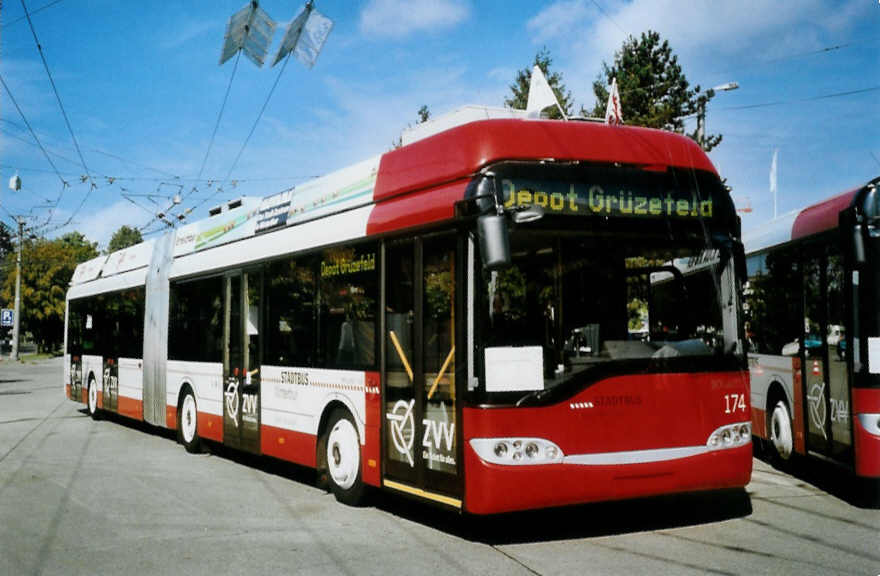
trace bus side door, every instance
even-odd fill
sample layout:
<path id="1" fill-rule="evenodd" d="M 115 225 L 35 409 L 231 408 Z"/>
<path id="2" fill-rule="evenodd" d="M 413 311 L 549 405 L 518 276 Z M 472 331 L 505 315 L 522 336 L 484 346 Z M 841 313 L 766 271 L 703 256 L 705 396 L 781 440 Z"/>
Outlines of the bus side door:
<path id="1" fill-rule="evenodd" d="M 853 462 L 849 376 L 847 366 L 846 333 L 845 281 L 843 260 L 839 253 L 823 244 L 818 250 L 808 252 L 804 260 L 804 334 L 802 338 L 803 372 L 808 451 L 851 465 Z"/>
<path id="2" fill-rule="evenodd" d="M 385 366 L 384 395 L 385 402 L 383 454 L 386 486 L 425 497 L 451 506 L 460 506 L 461 482 L 458 444 L 460 436 L 455 383 L 456 335 L 456 236 L 449 234 L 411 241 L 387 243 L 385 255 Z"/>
<path id="3" fill-rule="evenodd" d="M 225 277 L 224 294 L 224 389 L 223 404 L 224 432 L 223 439 L 225 445 L 257 454 L 260 449 L 260 373 L 261 343 L 260 339 L 262 290 L 262 274 L 259 270 L 231 273 Z"/>

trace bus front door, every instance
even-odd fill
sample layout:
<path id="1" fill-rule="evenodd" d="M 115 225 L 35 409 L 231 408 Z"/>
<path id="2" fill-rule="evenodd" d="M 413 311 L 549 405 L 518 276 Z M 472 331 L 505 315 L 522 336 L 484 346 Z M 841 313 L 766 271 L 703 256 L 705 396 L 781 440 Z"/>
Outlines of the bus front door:
<path id="1" fill-rule="evenodd" d="M 460 479 L 461 466 L 458 446 L 460 435 L 455 385 L 456 275 L 456 238 L 450 234 L 421 240 L 391 243 L 386 244 L 385 271 L 385 392 L 383 449 L 385 474 L 384 486 L 417 495 L 454 507 L 460 507 L 461 484 Z"/>
<path id="2" fill-rule="evenodd" d="M 260 451 L 260 340 L 262 276 L 261 272 L 246 272 L 226 275 L 224 292 L 225 306 L 224 347 L 224 400 L 223 404 L 224 418 L 224 445 L 254 453 Z"/>

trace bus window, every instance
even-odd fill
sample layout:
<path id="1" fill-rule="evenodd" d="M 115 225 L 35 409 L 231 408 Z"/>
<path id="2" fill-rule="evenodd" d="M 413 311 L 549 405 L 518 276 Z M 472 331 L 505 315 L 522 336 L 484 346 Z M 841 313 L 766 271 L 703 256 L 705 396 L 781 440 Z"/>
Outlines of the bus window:
<path id="1" fill-rule="evenodd" d="M 775 355 L 794 356 L 798 354 L 801 325 L 798 299 L 790 297 L 801 292 L 801 283 L 798 265 L 798 255 L 790 249 L 749 256 L 747 261 L 748 281 L 744 291 L 745 297 L 744 311 L 746 320 L 745 329 L 750 351 L 754 353 Z"/>
<path id="2" fill-rule="evenodd" d="M 171 296 L 168 354 L 169 359 L 208 362 L 222 362 L 223 311 L 222 304 L 222 294 L 223 280 L 221 276 L 188 282 L 172 283 L 170 288 Z"/>
<path id="3" fill-rule="evenodd" d="M 313 365 L 315 344 L 315 308 L 316 286 L 314 261 L 308 258 L 278 260 L 267 267 L 266 288 L 267 327 L 265 338 L 264 364 L 282 366 L 293 366 L 308 367 Z"/>
<path id="4" fill-rule="evenodd" d="M 375 320 L 378 292 L 376 248 L 373 244 L 366 246 L 333 248 L 320 253 L 320 272 L 319 347 L 322 364 L 327 367 L 344 369 L 371 368 L 376 365 L 376 324 Z"/>

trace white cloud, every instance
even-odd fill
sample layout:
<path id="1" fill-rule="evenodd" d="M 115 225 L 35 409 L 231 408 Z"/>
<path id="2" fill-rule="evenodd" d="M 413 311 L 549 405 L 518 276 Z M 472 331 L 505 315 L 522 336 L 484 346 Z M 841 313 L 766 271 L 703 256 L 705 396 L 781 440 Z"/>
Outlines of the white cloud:
<path id="1" fill-rule="evenodd" d="M 821 35 L 828 33 L 841 33 L 854 24 L 864 13 L 864 3 L 852 0 L 843 5 L 834 5 L 817 0 L 805 0 L 795 3 L 783 3 L 758 0 L 684 3 L 678 0 L 636 0 L 614 6 L 607 3 L 605 13 L 589 10 L 582 3 L 567 0 L 551 4 L 530 20 L 529 26 L 534 28 L 539 38 L 552 35 L 555 27 L 566 26 L 559 22 L 567 8 L 579 18 L 566 29 L 576 41 L 562 47 L 576 72 L 585 74 L 592 80 L 598 72 L 602 61 L 610 61 L 627 35 L 637 36 L 649 29 L 655 30 L 668 41 L 687 69 L 697 73 L 719 72 L 716 62 L 738 58 L 753 63 L 823 47 Z"/>
<path id="2" fill-rule="evenodd" d="M 121 199 L 90 214 L 89 209 L 90 205 L 94 210 L 95 203 L 87 203 L 71 225 L 70 229 L 80 231 L 92 242 L 98 242 L 100 248 L 105 248 L 114 233 L 122 226 L 140 227 L 150 216 L 142 209 L 125 200 Z M 70 230 L 60 230 L 59 234 L 65 233 Z"/>
<path id="3" fill-rule="evenodd" d="M 545 42 L 565 36 L 582 25 L 585 19 L 597 12 L 592 7 L 588 7 L 586 0 L 563 0 L 550 5 L 528 21 L 526 25 L 527 30 L 532 34 L 535 42 Z"/>
<path id="4" fill-rule="evenodd" d="M 469 16 L 471 7 L 463 0 L 371 0 L 362 12 L 360 19 L 360 29 L 363 34 L 373 37 L 387 37 L 400 39 L 419 31 L 434 31 L 451 28 Z"/>
<path id="5" fill-rule="evenodd" d="M 176 27 L 172 30 L 165 32 L 158 44 L 161 49 L 168 50 L 179 48 L 188 42 L 209 32 L 218 32 L 224 25 L 218 20 L 193 20 Z"/>

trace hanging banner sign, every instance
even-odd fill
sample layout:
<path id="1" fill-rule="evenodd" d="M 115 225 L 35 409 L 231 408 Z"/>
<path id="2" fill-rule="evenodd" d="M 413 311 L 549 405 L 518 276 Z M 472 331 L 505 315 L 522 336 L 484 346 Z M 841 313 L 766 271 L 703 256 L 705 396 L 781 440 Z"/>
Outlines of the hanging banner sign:
<path id="1" fill-rule="evenodd" d="M 260 205 L 257 217 L 256 227 L 255 231 L 257 234 L 285 226 L 287 222 L 287 218 L 294 189 L 290 189 L 271 196 L 265 197 Z"/>

